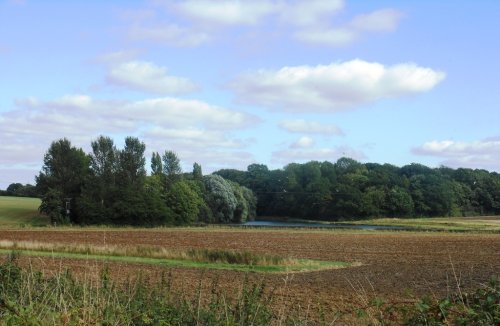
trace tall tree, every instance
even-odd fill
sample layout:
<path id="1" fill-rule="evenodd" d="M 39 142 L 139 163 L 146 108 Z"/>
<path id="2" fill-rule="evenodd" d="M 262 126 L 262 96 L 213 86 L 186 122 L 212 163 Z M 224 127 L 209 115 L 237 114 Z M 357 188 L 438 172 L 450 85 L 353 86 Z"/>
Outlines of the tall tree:
<path id="1" fill-rule="evenodd" d="M 176 153 L 172 151 L 165 151 L 162 157 L 163 159 L 163 172 L 165 176 L 166 184 L 168 190 L 173 184 L 181 179 L 182 170 L 180 165 L 180 161 Z"/>
<path id="2" fill-rule="evenodd" d="M 78 213 L 78 202 L 84 182 L 89 172 L 89 157 L 85 154 L 81 148 L 77 148 L 72 146 L 69 140 L 65 138 L 52 143 L 44 157 L 44 164 L 39 174 L 36 178 L 37 188 L 39 193 L 43 194 L 41 210 L 52 218 L 52 222 L 59 223 L 67 221 L 77 223 L 81 222 Z M 68 206 L 65 202 L 69 202 Z"/>
<path id="3" fill-rule="evenodd" d="M 195 162 L 193 165 L 193 179 L 196 180 L 201 181 L 203 176 L 202 172 L 202 168 L 201 165 Z"/>
<path id="4" fill-rule="evenodd" d="M 119 156 L 113 140 L 109 137 L 102 136 L 91 142 L 92 152 L 90 155 L 90 162 L 91 172 L 86 181 L 82 194 L 82 223 L 86 224 L 101 223 L 107 223 L 111 217 L 110 206 L 115 201 L 116 191 L 116 183 L 118 168 Z"/>
<path id="5" fill-rule="evenodd" d="M 126 137 L 125 142 L 125 146 L 123 150 L 119 152 L 119 172 L 122 185 L 140 187 L 143 183 L 146 175 L 145 164 L 146 160 L 144 156 L 145 150 L 145 144 L 135 137 Z"/>
<path id="6" fill-rule="evenodd" d="M 163 171 L 162 159 L 159 153 L 157 152 L 153 152 L 152 154 L 151 163 L 151 167 L 152 175 L 162 175 Z"/>

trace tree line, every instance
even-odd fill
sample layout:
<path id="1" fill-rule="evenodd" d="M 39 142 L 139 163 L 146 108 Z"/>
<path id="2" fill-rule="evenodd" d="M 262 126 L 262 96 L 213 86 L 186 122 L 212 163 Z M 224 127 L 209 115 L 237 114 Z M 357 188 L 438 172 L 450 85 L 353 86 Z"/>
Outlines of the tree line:
<path id="1" fill-rule="evenodd" d="M 270 170 L 266 165 L 252 164 L 244 171 L 229 169 L 218 170 L 214 173 L 245 186 L 254 191 L 258 199 L 257 212 L 258 216 L 277 216 L 336 221 L 376 217 L 418 217 L 496 215 L 500 214 L 500 177 L 498 173 L 484 170 L 463 168 L 454 169 L 446 167 L 432 168 L 415 163 L 399 167 L 387 164 L 368 163 L 364 164 L 349 158 L 341 158 L 334 163 L 313 161 L 302 164 L 292 163 L 281 169 Z"/>
<path id="2" fill-rule="evenodd" d="M 150 226 L 165 225 L 180 225 L 196 223 L 241 223 L 256 216 L 256 199 L 251 190 L 216 174 L 203 176 L 201 166 L 195 162 L 191 173 L 183 173 L 179 159 L 175 152 L 166 150 L 162 155 L 156 151 L 151 158 L 151 175 L 146 172 L 145 144 L 135 137 L 126 137 L 124 149 L 117 149 L 111 137 L 101 136 L 91 143 L 92 152 L 88 153 L 71 145 L 70 141 L 65 138 L 52 142 L 44 157 L 42 169 L 36 178 L 36 189 L 42 199 L 40 211 L 48 215 L 53 224 L 83 224 L 144 225 Z"/>
<path id="3" fill-rule="evenodd" d="M 0 190 L 0 196 L 4 196 L 25 197 L 38 197 L 39 195 L 37 191 L 36 187 L 30 184 L 15 183 L 11 183 L 7 188 L 6 190 Z"/>

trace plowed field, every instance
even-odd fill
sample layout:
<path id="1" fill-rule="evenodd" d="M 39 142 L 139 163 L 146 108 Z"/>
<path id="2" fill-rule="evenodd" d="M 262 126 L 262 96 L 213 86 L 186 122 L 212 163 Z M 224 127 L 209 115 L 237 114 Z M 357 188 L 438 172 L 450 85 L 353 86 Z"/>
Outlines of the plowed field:
<path id="1" fill-rule="evenodd" d="M 361 266 L 348 268 L 286 275 L 260 274 L 251 273 L 245 276 L 251 281 L 262 280 L 271 288 L 275 288 L 281 303 L 298 304 L 304 309 L 309 306 L 313 312 L 320 306 L 326 311 L 362 305 L 365 299 L 380 297 L 393 302 L 411 301 L 411 296 L 434 295 L 438 297 L 450 292 L 456 292 L 459 285 L 462 291 L 466 291 L 488 281 L 492 276 L 500 274 L 500 234 L 468 234 L 352 231 L 338 231 L 199 229 L 132 230 L 60 230 L 0 230 L 0 240 L 29 241 L 60 243 L 131 246 L 142 245 L 181 249 L 198 248 L 244 250 L 253 252 L 312 259 L 358 262 Z M 215 279 L 222 288 L 235 289 L 240 287 L 245 277 L 244 273 L 228 271 L 173 268 L 170 273 L 175 287 L 184 291 L 194 291 L 200 283 L 206 289 Z M 69 259 L 41 259 L 30 257 L 31 263 L 47 271 L 70 267 L 78 274 L 94 272 L 104 263 Z M 109 263 L 111 276 L 120 279 L 124 279 L 141 271 L 152 276 L 160 274 L 162 266 L 118 263 Z"/>

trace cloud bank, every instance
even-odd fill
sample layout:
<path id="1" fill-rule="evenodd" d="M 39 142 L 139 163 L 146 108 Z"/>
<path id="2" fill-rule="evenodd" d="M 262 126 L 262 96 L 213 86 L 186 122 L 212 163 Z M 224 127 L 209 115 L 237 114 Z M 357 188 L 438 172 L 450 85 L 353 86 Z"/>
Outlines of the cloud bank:
<path id="1" fill-rule="evenodd" d="M 249 1 L 241 0 L 187 0 L 183 1 L 169 0 L 157 0 L 151 2 L 153 10 L 138 9 L 135 14 L 129 12 L 126 17 L 134 22 L 128 33 L 130 40 L 146 40 L 181 47 L 201 45 L 215 38 L 222 31 L 237 27 L 254 28 L 266 26 L 266 30 L 286 31 L 290 36 L 299 41 L 329 46 L 342 46 L 352 43 L 367 33 L 385 33 L 395 31 L 404 13 L 392 8 L 385 8 L 357 15 L 345 22 L 337 17 L 345 9 L 345 2 L 341 0 L 256 0 Z M 172 22 L 172 17 L 181 17 L 179 21 Z M 162 11 L 163 15 L 157 13 Z"/>
<path id="2" fill-rule="evenodd" d="M 52 141 L 66 136 L 76 145 L 88 149 L 91 140 L 102 134 L 111 136 L 119 142 L 127 135 L 137 136 L 148 145 L 148 150 L 162 151 L 168 149 L 176 150 L 185 161 L 199 160 L 199 164 L 209 163 L 213 166 L 226 166 L 232 162 L 239 161 L 233 166 L 244 167 L 252 162 L 252 155 L 245 151 L 246 143 L 232 135 L 232 131 L 253 126 L 261 121 L 256 116 L 246 113 L 211 105 L 201 101 L 164 97 L 135 101 L 109 100 L 95 99 L 85 95 L 67 95 L 53 100 L 45 101 L 34 98 L 21 99 L 16 102 L 17 106 L 14 110 L 0 114 L 0 150 L 3 154 L 0 158 L 0 168 L 14 168 L 20 161 L 24 165 L 41 165 L 44 153 Z M 211 158 L 213 161 L 200 161 L 204 158 Z M 229 157 L 238 152 L 233 159 Z"/>
<path id="3" fill-rule="evenodd" d="M 412 152 L 417 155 L 438 157 L 443 159 L 442 164 L 446 166 L 457 168 L 459 167 L 482 168 L 490 170 L 500 171 L 500 138 L 491 138 L 483 140 L 470 142 L 464 142 L 449 140 L 438 141 L 438 140 L 427 142 L 420 146 L 412 149 Z"/>

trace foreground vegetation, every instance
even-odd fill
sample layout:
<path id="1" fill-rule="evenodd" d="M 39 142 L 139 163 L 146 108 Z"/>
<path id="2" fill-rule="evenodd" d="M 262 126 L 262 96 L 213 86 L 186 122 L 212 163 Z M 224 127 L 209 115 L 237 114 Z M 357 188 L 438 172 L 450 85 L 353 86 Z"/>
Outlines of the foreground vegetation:
<path id="1" fill-rule="evenodd" d="M 0 265 L 0 320 L 7 325 L 66 325 L 71 324 L 142 325 L 309 325 L 321 323 L 328 324 L 337 321 L 341 323 L 365 324 L 448 325 L 494 325 L 500 323 L 500 288 L 497 279 L 479 289 L 475 293 L 455 295 L 439 300 L 425 298 L 416 300 L 414 304 L 397 305 L 384 303 L 381 299 L 372 301 L 362 307 L 354 307 L 351 311 L 337 312 L 333 320 L 312 319 L 299 307 L 289 307 L 285 309 L 285 304 L 262 284 L 250 284 L 243 281 L 242 287 L 232 293 L 223 293 L 214 282 L 210 293 L 205 293 L 199 288 L 196 297 L 190 298 L 173 290 L 168 273 L 163 274 L 157 283 L 140 277 L 125 284 L 116 284 L 110 278 L 107 268 L 102 269 L 100 280 L 86 279 L 77 281 L 68 270 L 49 277 L 32 269 L 21 269 L 16 263 L 17 256 L 11 254 L 8 262 Z"/>

